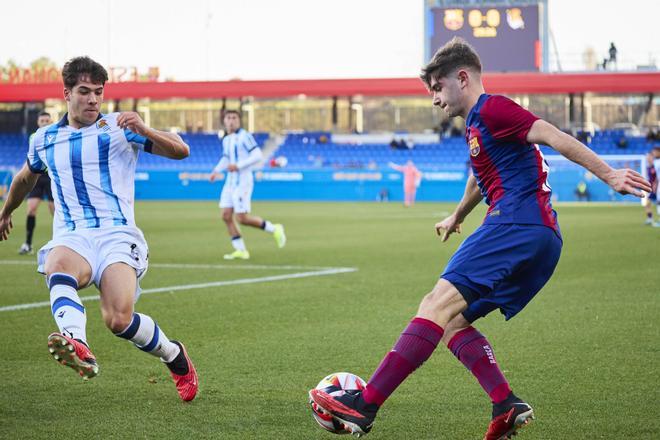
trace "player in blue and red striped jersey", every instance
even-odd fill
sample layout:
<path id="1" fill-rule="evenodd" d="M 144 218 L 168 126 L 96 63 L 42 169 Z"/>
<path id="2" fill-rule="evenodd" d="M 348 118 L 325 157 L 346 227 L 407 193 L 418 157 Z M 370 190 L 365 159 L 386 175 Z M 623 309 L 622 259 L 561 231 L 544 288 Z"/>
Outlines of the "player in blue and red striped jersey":
<path id="1" fill-rule="evenodd" d="M 640 174 L 628 169 L 614 170 L 588 148 L 505 97 L 485 94 L 481 78 L 481 63 L 476 51 L 463 40 L 455 38 L 440 49 L 422 72 L 421 78 L 433 95 L 433 104 L 440 107 L 451 117 L 460 116 L 466 120 L 466 136 L 473 174 L 468 179 L 464 195 L 454 212 L 434 227 L 445 242 L 453 232 L 460 233 L 463 221 L 483 198 L 490 207 L 482 225 L 464 241 L 450 260 L 436 285 L 422 300 L 417 313 L 370 379 L 364 391 L 333 397 L 319 390 L 310 390 L 310 398 L 321 408 L 344 424 L 354 433 L 360 435 L 370 431 L 378 409 L 403 381 L 429 358 L 439 343 L 443 342 L 474 376 L 493 402 L 493 415 L 484 439 L 496 440 L 509 438 L 533 417 L 532 407 L 515 395 L 498 365 L 490 342 L 471 323 L 499 308 L 507 320 L 516 315 L 540 290 L 550 278 L 559 259 L 562 241 L 556 214 L 551 205 L 551 189 L 547 180 L 549 170 L 536 143 L 549 145 L 572 161 L 585 167 L 619 193 L 641 196 L 641 190 L 650 191 L 650 185 Z"/>
<path id="2" fill-rule="evenodd" d="M 658 199 L 658 178 L 655 164 L 656 160 L 656 152 L 660 157 L 660 149 L 655 149 L 647 153 L 646 159 L 647 173 L 648 179 L 652 186 L 652 190 L 648 194 L 644 204 L 646 214 L 645 225 L 652 225 L 656 227 L 660 227 L 660 202 Z M 656 205 L 659 217 L 657 221 L 653 222 L 653 205 Z"/>

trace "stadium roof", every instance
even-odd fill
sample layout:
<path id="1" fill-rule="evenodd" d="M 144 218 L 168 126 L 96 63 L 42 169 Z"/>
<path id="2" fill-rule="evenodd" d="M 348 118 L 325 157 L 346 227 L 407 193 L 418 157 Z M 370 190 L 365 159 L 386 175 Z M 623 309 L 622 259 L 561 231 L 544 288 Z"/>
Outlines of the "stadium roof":
<path id="1" fill-rule="evenodd" d="M 420 80 L 416 78 L 380 78 L 376 79 L 335 79 L 301 80 L 180 82 L 119 82 L 106 84 L 105 99 L 149 98 L 155 100 L 164 100 L 174 98 L 199 99 L 213 99 L 246 97 L 265 98 L 282 98 L 301 95 L 316 97 L 345 96 L 419 96 L 427 93 Z M 595 73 L 487 73 L 483 75 L 486 89 L 489 93 L 508 94 L 561 94 L 590 92 L 605 94 L 635 94 L 660 92 L 660 72 L 640 72 L 628 73 L 599 72 Z M 35 102 L 50 99 L 62 99 L 62 83 L 38 84 L 0 84 L 0 102 Z"/>

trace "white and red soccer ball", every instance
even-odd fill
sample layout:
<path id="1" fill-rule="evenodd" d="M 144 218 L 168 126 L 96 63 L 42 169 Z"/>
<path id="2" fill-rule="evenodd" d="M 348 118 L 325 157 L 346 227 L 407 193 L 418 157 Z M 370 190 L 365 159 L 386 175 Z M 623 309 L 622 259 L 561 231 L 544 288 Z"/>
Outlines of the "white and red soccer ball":
<path id="1" fill-rule="evenodd" d="M 321 390 L 332 396 L 339 396 L 350 390 L 362 391 L 366 386 L 366 382 L 358 376 L 347 372 L 340 372 L 331 374 L 322 379 L 316 387 L 316 389 Z M 351 430 L 347 430 L 343 424 L 328 414 L 323 413 L 314 402 L 310 398 L 309 402 L 312 409 L 312 415 L 320 427 L 330 432 L 337 434 L 349 434 Z"/>

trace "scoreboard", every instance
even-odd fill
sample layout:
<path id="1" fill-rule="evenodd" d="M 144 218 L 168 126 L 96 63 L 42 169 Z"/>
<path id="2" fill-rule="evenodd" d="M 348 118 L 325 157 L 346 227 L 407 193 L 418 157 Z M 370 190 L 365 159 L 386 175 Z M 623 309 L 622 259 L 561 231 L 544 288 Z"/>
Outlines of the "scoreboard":
<path id="1" fill-rule="evenodd" d="M 428 61 L 436 51 L 455 36 L 462 37 L 476 49 L 482 61 L 483 70 L 487 72 L 530 72 L 547 70 L 547 53 L 545 33 L 547 19 L 543 3 L 533 4 L 528 1 L 518 5 L 513 1 L 508 5 L 498 2 L 489 7 L 487 2 L 462 7 L 460 1 L 454 4 L 435 6 L 426 4 L 426 61 Z"/>

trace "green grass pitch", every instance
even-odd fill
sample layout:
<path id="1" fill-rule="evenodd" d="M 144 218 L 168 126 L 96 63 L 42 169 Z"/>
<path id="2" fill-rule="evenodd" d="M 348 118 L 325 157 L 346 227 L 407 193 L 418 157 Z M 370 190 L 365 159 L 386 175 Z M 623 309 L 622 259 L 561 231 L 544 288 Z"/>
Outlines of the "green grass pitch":
<path id="1" fill-rule="evenodd" d="M 307 402 L 307 391 L 329 372 L 350 371 L 367 379 L 414 313 L 422 296 L 430 289 L 462 239 L 479 225 L 485 211 L 480 206 L 464 225 L 464 232 L 442 245 L 432 228 L 454 205 L 425 203 L 408 210 L 395 203 L 254 203 L 254 213 L 285 224 L 289 241 L 285 249 L 277 249 L 271 236 L 257 230 L 243 230 L 252 258 L 249 262 L 224 262 L 221 255 L 231 249 L 215 202 L 139 202 L 136 208 L 137 220 L 149 243 L 151 268 L 142 283 L 144 289 L 214 283 L 211 287 L 153 292 L 140 298 L 136 310 L 152 315 L 168 336 L 185 342 L 200 374 L 200 394 L 190 405 L 180 402 L 164 365 L 111 334 L 102 324 L 98 301 L 86 300 L 89 342 L 100 364 L 100 375 L 87 383 L 49 358 L 45 338 L 56 328 L 48 306 L 0 313 L 1 357 L 0 438 L 333 439 L 314 424 Z M 552 280 L 522 313 L 508 323 L 496 312 L 476 324 L 491 341 L 497 357 L 515 392 L 533 404 L 538 419 L 521 431 L 520 439 L 658 439 L 660 430 L 660 229 L 642 226 L 643 212 L 638 205 L 557 206 L 565 242 L 562 258 Z M 369 439 L 482 439 L 490 417 L 490 402 L 473 377 L 443 346 L 393 394 L 381 411 Z M 16 253 L 24 237 L 25 206 L 14 214 L 15 227 L 9 241 L 0 243 L 0 307 L 49 301 L 44 279 L 35 272 L 35 256 L 21 257 Z M 352 272 L 238 284 L 234 280 L 306 273 L 333 267 L 357 268 Z M 50 218 L 44 206 L 40 208 L 34 246 L 41 246 L 50 237 Z M 96 290 L 88 287 L 80 296 L 96 295 Z"/>

